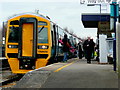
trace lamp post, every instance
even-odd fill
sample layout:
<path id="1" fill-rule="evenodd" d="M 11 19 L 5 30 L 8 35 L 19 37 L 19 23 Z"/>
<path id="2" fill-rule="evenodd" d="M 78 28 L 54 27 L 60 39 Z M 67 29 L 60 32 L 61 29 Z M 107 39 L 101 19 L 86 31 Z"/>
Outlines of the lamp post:
<path id="1" fill-rule="evenodd" d="M 87 4 L 87 6 L 96 6 L 96 5 L 100 6 L 100 22 L 101 20 L 101 4 Z M 97 37 L 99 40 L 99 34 L 97 32 Z M 98 42 L 99 44 L 99 41 Z"/>
<path id="2" fill-rule="evenodd" d="M 96 5 L 100 6 L 100 23 L 101 21 L 101 4 L 87 4 L 87 6 L 96 6 Z M 97 38 L 99 39 L 99 33 L 97 33 Z M 99 45 L 99 40 L 98 42 Z"/>
<path id="3" fill-rule="evenodd" d="M 101 20 L 101 4 L 87 4 L 87 6 L 98 6 L 96 5 L 100 6 L 100 22 Z M 97 48 L 99 48 L 99 36 L 99 32 L 97 32 L 97 37 L 98 41 L 97 44 L 98 42 Z M 98 54 L 97 52 L 98 55 L 97 58 L 99 62 L 99 49 L 98 50 Z"/>

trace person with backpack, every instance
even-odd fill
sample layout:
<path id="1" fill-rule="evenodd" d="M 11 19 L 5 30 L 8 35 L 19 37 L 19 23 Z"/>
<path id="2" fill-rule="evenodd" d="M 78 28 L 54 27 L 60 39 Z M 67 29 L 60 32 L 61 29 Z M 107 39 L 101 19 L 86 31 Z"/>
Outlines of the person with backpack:
<path id="1" fill-rule="evenodd" d="M 63 51 L 64 53 L 63 62 L 66 62 L 68 59 L 67 55 L 68 55 L 69 50 L 71 46 L 69 39 L 67 38 L 67 34 L 65 34 L 63 40 L 62 38 L 63 46 Z"/>

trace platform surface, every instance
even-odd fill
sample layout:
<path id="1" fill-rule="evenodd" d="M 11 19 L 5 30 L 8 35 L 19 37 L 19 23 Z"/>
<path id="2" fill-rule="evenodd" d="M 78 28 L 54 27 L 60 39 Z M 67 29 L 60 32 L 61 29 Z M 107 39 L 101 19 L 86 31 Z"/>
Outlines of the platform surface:
<path id="1" fill-rule="evenodd" d="M 91 64 L 87 64 L 87 61 L 84 59 L 81 60 L 77 58 L 76 58 L 69 60 L 70 61 L 64 63 L 62 62 L 56 63 L 52 65 L 27 73 L 13 88 L 118 88 L 118 77 L 117 72 L 114 72 L 113 69 L 113 65 L 109 64 L 98 64 L 97 61 L 92 61 L 92 63 Z M 22 83 L 25 82 L 27 83 Z"/>

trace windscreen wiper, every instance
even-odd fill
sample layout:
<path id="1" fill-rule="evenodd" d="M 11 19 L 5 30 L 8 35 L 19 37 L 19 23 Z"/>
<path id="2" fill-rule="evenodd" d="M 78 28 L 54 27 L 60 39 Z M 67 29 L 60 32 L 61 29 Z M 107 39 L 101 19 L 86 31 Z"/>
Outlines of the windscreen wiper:
<path id="1" fill-rule="evenodd" d="M 39 33 L 43 30 L 44 26 L 39 30 L 38 34 Z"/>

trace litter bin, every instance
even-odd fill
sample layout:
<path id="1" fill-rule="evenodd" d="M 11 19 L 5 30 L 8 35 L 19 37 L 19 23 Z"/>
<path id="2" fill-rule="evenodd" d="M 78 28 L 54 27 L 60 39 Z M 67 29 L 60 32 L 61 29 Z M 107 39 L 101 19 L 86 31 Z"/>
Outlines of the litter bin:
<path id="1" fill-rule="evenodd" d="M 107 56 L 108 60 L 108 62 L 109 64 L 113 64 L 113 55 L 111 54 Z"/>

